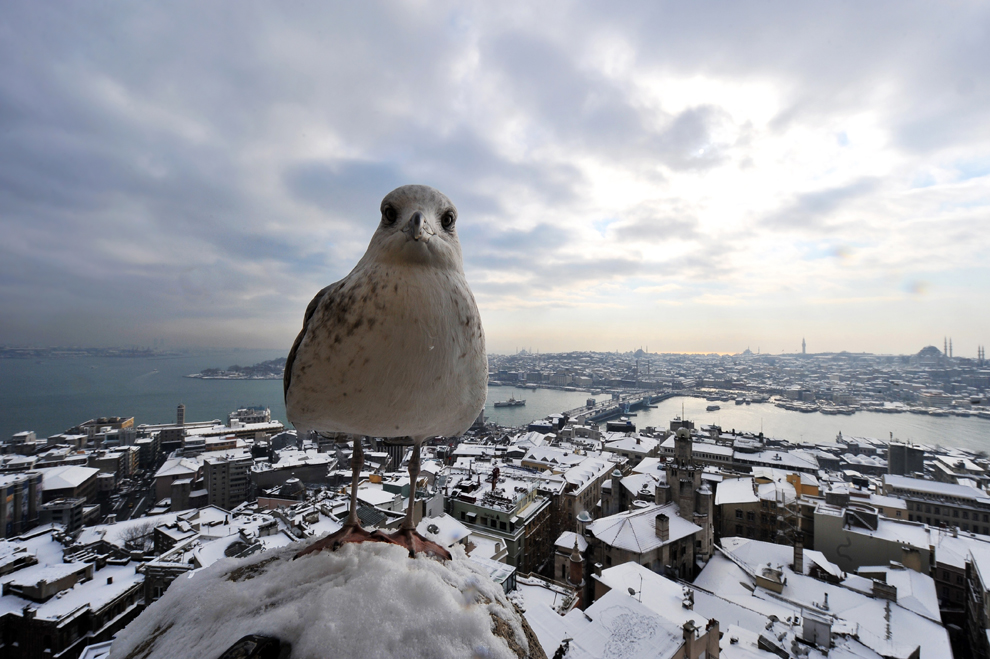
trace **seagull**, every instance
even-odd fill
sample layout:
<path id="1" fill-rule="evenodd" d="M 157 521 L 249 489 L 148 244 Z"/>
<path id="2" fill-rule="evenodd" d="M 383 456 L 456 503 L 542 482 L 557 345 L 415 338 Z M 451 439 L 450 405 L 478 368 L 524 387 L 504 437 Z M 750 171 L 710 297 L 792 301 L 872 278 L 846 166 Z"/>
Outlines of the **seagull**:
<path id="1" fill-rule="evenodd" d="M 413 555 L 423 553 L 449 560 L 448 550 L 420 536 L 415 529 L 413 510 L 422 442 L 431 437 L 460 435 L 477 419 L 486 401 L 488 368 L 481 316 L 464 274 L 461 249 L 456 232 L 457 209 L 444 194 L 426 185 L 405 185 L 390 192 L 381 202 L 381 220 L 363 257 L 345 278 L 320 290 L 306 309 L 302 328 L 289 353 L 283 375 L 287 418 L 298 430 L 351 435 L 353 442 L 350 511 L 342 529 L 304 549 L 298 556 L 351 542 L 379 541 L 400 543 Z M 410 438 L 414 447 L 409 464 L 410 485 L 409 504 L 400 529 L 392 535 L 362 530 L 357 515 L 357 489 L 363 458 L 361 438 L 365 437 Z"/>

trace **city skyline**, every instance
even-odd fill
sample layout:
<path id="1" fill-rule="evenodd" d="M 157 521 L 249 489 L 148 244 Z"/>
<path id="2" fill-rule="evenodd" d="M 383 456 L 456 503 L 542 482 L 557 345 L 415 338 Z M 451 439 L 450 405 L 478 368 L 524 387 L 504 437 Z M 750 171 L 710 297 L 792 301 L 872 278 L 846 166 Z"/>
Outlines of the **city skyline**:
<path id="1" fill-rule="evenodd" d="M 466 272 L 478 301 L 491 352 L 601 350 L 706 353 L 800 353 L 802 336 L 810 351 L 912 354 L 952 336 L 956 357 L 975 358 L 989 323 L 986 215 L 990 193 L 990 77 L 985 66 L 990 8 L 974 2 L 938 8 L 910 3 L 830 6 L 629 4 L 621 14 L 589 4 L 479 6 L 454 2 L 281 10 L 258 4 L 231 9 L 193 4 L 76 6 L 12 5 L 5 14 L 0 54 L 0 220 L 0 343 L 10 345 L 144 345 L 289 348 L 312 294 L 350 271 L 376 228 L 380 198 L 400 183 L 425 183 L 444 191 L 457 205 Z"/>

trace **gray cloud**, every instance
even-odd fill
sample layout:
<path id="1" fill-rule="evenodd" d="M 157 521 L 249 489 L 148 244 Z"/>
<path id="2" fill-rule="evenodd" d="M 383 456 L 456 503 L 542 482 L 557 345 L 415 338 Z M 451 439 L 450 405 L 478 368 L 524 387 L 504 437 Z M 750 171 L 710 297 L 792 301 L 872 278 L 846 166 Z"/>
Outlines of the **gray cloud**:
<path id="1" fill-rule="evenodd" d="M 688 210 L 675 208 L 671 210 L 654 208 L 649 205 L 644 205 L 631 211 L 629 218 L 610 227 L 610 232 L 615 239 L 623 242 L 644 243 L 654 243 L 675 240 L 696 240 L 702 238 L 698 221 Z"/>
<path id="2" fill-rule="evenodd" d="M 769 231 L 834 232 L 844 210 L 897 188 L 897 181 L 866 179 L 784 200 L 781 209 L 728 239 L 707 237 L 690 203 L 623 211 L 589 207 L 596 184 L 589 173 L 606 169 L 655 186 L 643 198 L 676 197 L 675 178 L 720 173 L 749 157 L 751 128 L 737 123 L 718 99 L 665 112 L 643 99 L 635 74 L 767 83 L 779 91 L 781 107 L 767 130 L 781 136 L 794 127 L 832 131 L 836 118 L 867 113 L 890 132 L 891 146 L 926 164 L 963 150 L 987 152 L 990 43 L 982 35 L 990 9 L 979 2 L 939 8 L 919 3 L 802 5 L 721 3 L 702 7 L 644 0 L 618 12 L 592 3 L 560 6 L 355 4 L 296 7 L 289 13 L 265 3 L 243 2 L 237 9 L 201 3 L 68 5 L 13 3 L 5 7 L 0 43 L 0 231 L 0 342 L 27 342 L 41 336 L 137 343 L 164 322 L 189 320 L 187 335 L 208 344 L 224 340 L 216 329 L 224 318 L 243 319 L 261 345 L 279 345 L 292 337 L 274 317 L 296 320 L 311 293 L 349 270 L 377 222 L 379 200 L 394 186 L 415 181 L 440 187 L 458 204 L 469 271 L 487 296 L 540 293 L 655 274 L 724 279 L 734 273 L 727 257 Z M 672 239 L 696 243 L 677 266 L 644 264 L 636 247 Z M 619 218 L 596 245 L 581 237 L 591 214 Z M 618 44 L 629 61 L 609 70 L 597 49 L 605 42 Z"/>
<path id="3" fill-rule="evenodd" d="M 838 229 L 839 223 L 833 216 L 851 203 L 880 189 L 881 181 L 872 177 L 860 179 L 848 185 L 803 194 L 796 197 L 792 202 L 763 220 L 766 226 L 775 229 L 802 230 L 827 233 Z"/>

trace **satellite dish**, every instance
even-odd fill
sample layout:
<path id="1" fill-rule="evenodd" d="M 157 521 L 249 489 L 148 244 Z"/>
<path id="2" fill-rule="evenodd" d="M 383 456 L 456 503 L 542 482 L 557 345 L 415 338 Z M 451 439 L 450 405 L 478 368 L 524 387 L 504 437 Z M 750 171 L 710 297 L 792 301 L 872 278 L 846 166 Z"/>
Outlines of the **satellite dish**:
<path id="1" fill-rule="evenodd" d="M 435 535 L 439 533 L 440 529 L 439 528 L 436 524 L 429 524 L 426 530 L 430 533 Z"/>
<path id="2" fill-rule="evenodd" d="M 630 587 L 627 589 L 630 596 L 634 596 L 636 595 L 636 591 L 631 587 Z"/>

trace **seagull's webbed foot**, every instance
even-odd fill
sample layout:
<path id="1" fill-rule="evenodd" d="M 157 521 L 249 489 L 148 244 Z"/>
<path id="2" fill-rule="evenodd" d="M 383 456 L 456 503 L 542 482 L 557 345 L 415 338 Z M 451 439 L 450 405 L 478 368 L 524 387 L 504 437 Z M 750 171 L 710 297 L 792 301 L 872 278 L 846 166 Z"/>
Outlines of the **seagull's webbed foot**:
<path id="1" fill-rule="evenodd" d="M 337 531 L 313 543 L 295 555 L 294 559 L 312 553 L 318 552 L 327 549 L 334 551 L 347 543 L 380 542 L 398 544 L 389 536 L 378 530 L 370 532 L 364 529 L 358 524 L 347 523 Z"/>
<path id="2" fill-rule="evenodd" d="M 411 557 L 415 557 L 418 554 L 423 554 L 441 560 L 451 560 L 452 556 L 448 550 L 440 545 L 423 537 L 415 529 L 409 528 L 401 528 L 389 536 L 391 541 L 404 547 L 408 550 Z"/>

